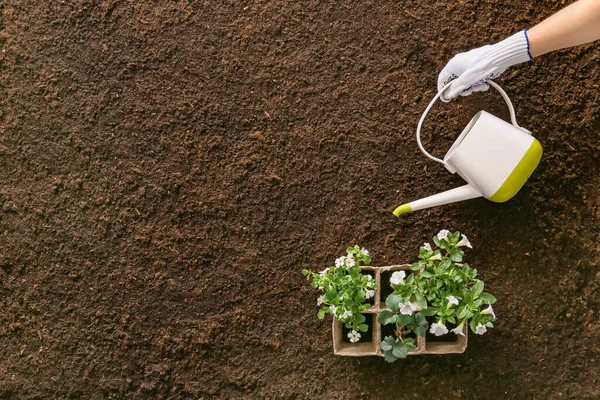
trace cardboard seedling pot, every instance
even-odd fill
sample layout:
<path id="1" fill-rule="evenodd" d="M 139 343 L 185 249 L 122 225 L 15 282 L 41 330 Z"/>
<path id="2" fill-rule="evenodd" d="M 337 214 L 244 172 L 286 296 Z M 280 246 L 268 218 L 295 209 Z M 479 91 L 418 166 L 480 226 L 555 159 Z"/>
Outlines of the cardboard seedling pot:
<path id="1" fill-rule="evenodd" d="M 377 320 L 382 310 L 390 309 L 386 306 L 384 299 L 380 298 L 383 284 L 389 286 L 389 280 L 386 282 L 382 282 L 382 274 L 387 276 L 386 272 L 402 270 L 412 273 L 408 264 L 381 267 L 361 266 L 362 271 L 371 271 L 374 275 L 375 282 L 377 283 L 377 287 L 374 299 L 374 304 L 368 309 L 362 312 L 365 314 L 372 314 L 372 323 L 370 328 L 372 332 L 372 340 L 355 343 L 351 343 L 345 340 L 343 330 L 343 324 L 334 318 L 332 326 L 334 354 L 342 356 L 379 356 L 383 357 L 383 352 L 379 346 L 382 339 L 382 327 Z M 417 336 L 416 341 L 417 348 L 408 355 L 463 353 L 467 347 L 468 333 L 468 324 L 465 324 L 464 330 L 465 336 L 457 336 L 457 341 L 445 342 L 427 342 L 425 337 Z"/>

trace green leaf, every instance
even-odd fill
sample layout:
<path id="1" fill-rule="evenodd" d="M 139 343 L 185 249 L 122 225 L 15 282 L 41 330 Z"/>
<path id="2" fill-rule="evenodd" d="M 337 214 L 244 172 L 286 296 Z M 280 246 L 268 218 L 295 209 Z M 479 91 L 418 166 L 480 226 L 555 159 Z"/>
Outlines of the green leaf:
<path id="1" fill-rule="evenodd" d="M 445 319 L 448 319 L 446 320 L 454 324 L 456 323 L 455 317 L 453 316 L 449 316 Z"/>
<path id="2" fill-rule="evenodd" d="M 392 352 L 393 356 L 397 358 L 405 358 L 408 354 L 408 350 L 407 346 L 403 343 L 401 343 L 397 342 L 394 346 Z"/>
<path id="3" fill-rule="evenodd" d="M 406 346 L 409 352 L 415 350 L 417 347 L 412 343 L 407 343 Z"/>
<path id="4" fill-rule="evenodd" d="M 418 264 L 420 263 L 413 263 L 412 265 L 411 263 L 410 269 L 414 271 L 414 270 L 418 270 L 422 267 Z"/>
<path id="5" fill-rule="evenodd" d="M 390 344 L 393 345 L 396 341 L 394 337 L 392 336 L 387 336 L 384 338 L 384 342 L 385 341 Z"/>
<path id="6" fill-rule="evenodd" d="M 398 358 L 393 355 L 392 351 L 385 351 L 384 354 L 384 359 L 389 363 L 395 362 L 397 359 Z"/>
<path id="7" fill-rule="evenodd" d="M 473 333 L 477 332 L 476 331 L 476 327 L 477 325 L 475 321 L 475 320 L 471 320 L 469 325 Z"/>
<path id="8" fill-rule="evenodd" d="M 328 302 L 336 298 L 338 293 L 335 290 L 331 289 L 328 288 L 325 293 L 323 297 L 323 300 Z"/>
<path id="9" fill-rule="evenodd" d="M 401 314 L 397 314 L 399 315 L 396 315 L 396 320 L 399 325 L 408 325 L 410 322 L 410 316 Z"/>
<path id="10" fill-rule="evenodd" d="M 403 298 L 397 295 L 392 294 L 387 297 L 385 302 L 386 302 L 387 307 L 394 311 L 399 312 L 399 303 L 403 302 Z"/>
<path id="11" fill-rule="evenodd" d="M 459 251 L 453 251 L 450 255 L 451 260 L 457 262 L 461 262 L 462 260 L 462 256 Z"/>
<path id="12" fill-rule="evenodd" d="M 415 314 L 415 323 L 418 325 L 416 326 L 427 328 L 429 324 L 428 323 L 425 317 L 422 313 L 419 313 Z"/>
<path id="13" fill-rule="evenodd" d="M 423 278 L 429 278 L 433 276 L 434 275 L 430 272 L 428 271 L 424 271 L 420 273 L 419 276 Z"/>
<path id="14" fill-rule="evenodd" d="M 318 319 L 322 320 L 323 318 L 324 320 L 325 315 L 325 311 L 326 310 L 323 309 L 319 310 L 317 315 Z"/>
<path id="15" fill-rule="evenodd" d="M 429 308 L 422 310 L 421 313 L 425 316 L 432 316 L 436 315 L 439 310 L 438 308 L 433 307 L 429 307 Z"/>
<path id="16" fill-rule="evenodd" d="M 496 302 L 496 298 L 492 295 L 486 292 L 482 292 L 479 296 L 480 299 L 491 304 L 493 304 Z"/>
<path id="17" fill-rule="evenodd" d="M 427 309 L 427 302 L 425 298 L 421 295 L 417 293 L 415 296 L 416 301 L 417 305 L 423 309 Z"/>
<path id="18" fill-rule="evenodd" d="M 439 247 L 441 247 L 441 243 L 439 239 L 438 239 L 436 235 L 434 238 L 433 236 L 433 240 L 436 246 L 437 245 Z"/>
<path id="19" fill-rule="evenodd" d="M 356 303 L 363 303 L 366 299 L 364 290 L 359 290 L 354 298 L 354 299 Z"/>
<path id="20" fill-rule="evenodd" d="M 483 291 L 484 287 L 484 285 L 483 281 L 479 280 L 477 280 L 477 281 L 473 286 L 471 290 L 473 294 L 474 297 L 476 297 L 480 295 Z"/>
<path id="21" fill-rule="evenodd" d="M 384 340 L 384 341 L 381 342 L 380 345 L 381 350 L 385 352 L 386 351 L 392 350 L 393 346 L 393 343 L 390 343 Z"/>
<path id="22" fill-rule="evenodd" d="M 466 307 L 464 306 L 462 306 L 458 308 L 457 318 L 461 319 L 465 318 L 466 314 Z"/>
<path id="23" fill-rule="evenodd" d="M 366 324 L 360 324 L 358 327 L 358 329 L 362 332 L 367 332 L 368 330 L 368 325 Z"/>
<path id="24" fill-rule="evenodd" d="M 419 336 L 423 337 L 427 336 L 426 335 L 427 328 L 420 327 L 415 329 L 414 328 L 414 333 Z"/>
<path id="25" fill-rule="evenodd" d="M 396 322 L 396 316 L 392 311 L 388 310 L 382 310 L 378 318 L 378 322 L 383 325 L 391 324 Z"/>
<path id="26" fill-rule="evenodd" d="M 364 322 L 366 321 L 366 317 L 362 314 L 359 314 L 357 318 L 357 321 L 359 324 Z"/>

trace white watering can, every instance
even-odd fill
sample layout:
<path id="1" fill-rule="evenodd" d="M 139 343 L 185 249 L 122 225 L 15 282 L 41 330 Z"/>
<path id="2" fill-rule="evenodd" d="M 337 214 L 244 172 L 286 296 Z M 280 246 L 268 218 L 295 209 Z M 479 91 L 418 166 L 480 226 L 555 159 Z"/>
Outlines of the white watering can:
<path id="1" fill-rule="evenodd" d="M 420 130 L 426 115 L 439 97 L 452 83 L 448 84 L 438 93 L 427 107 L 418 124 L 416 136 L 419 148 L 429 158 L 444 165 L 452 173 L 458 173 L 467 183 L 466 185 L 428 197 L 398 206 L 393 213 L 397 216 L 404 213 L 479 197 L 483 197 L 494 202 L 504 202 L 512 198 L 521 188 L 538 165 L 542 155 L 542 147 L 529 131 L 519 126 L 516 121 L 514 108 L 507 94 L 496 83 L 489 81 L 490 85 L 499 91 L 509 108 L 512 125 L 484 111 L 479 111 L 468 124 L 442 160 L 431 155 L 423 148 L 420 138 Z"/>

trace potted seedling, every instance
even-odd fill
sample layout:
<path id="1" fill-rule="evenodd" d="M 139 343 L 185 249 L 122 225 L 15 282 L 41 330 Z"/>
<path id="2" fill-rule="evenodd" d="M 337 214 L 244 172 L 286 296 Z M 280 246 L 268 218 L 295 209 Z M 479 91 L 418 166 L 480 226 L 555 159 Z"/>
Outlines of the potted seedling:
<path id="1" fill-rule="evenodd" d="M 371 261 L 371 257 L 367 249 L 355 245 L 347 249 L 347 254 L 336 259 L 335 264 L 318 273 L 303 269 L 302 274 L 312 281 L 311 286 L 320 290 L 321 294 L 317 299 L 317 304 L 321 307 L 317 314 L 318 319 L 322 319 L 329 313 L 345 327 L 343 340 L 348 343 L 358 345 L 362 342 L 372 342 L 372 332 L 368 327 L 374 323 L 372 313 L 365 313 L 374 303 L 377 286 L 374 277 L 374 272 L 366 267 Z"/>
<path id="2" fill-rule="evenodd" d="M 391 293 L 386 299 L 386 306 L 390 309 L 385 309 L 381 311 L 378 318 L 378 322 L 382 325 L 382 335 L 384 338 L 380 345 L 386 361 L 392 362 L 399 358 L 404 358 L 412 352 L 416 352 L 419 346 L 419 341 L 416 336 L 424 337 L 428 324 L 425 317 L 420 311 L 423 309 L 414 302 L 406 301 L 400 296 Z M 390 325 L 393 329 L 393 335 L 384 335 L 385 325 Z M 402 271 L 398 271 L 396 277 L 403 276 Z"/>
<path id="3" fill-rule="evenodd" d="M 321 293 L 316 302 L 321 307 L 316 316 L 322 320 L 328 313 L 333 315 L 334 354 L 350 356 L 380 355 L 390 362 L 409 355 L 430 354 L 463 353 L 466 348 L 469 327 L 476 334 L 481 335 L 494 326 L 495 315 L 491 305 L 497 301 L 492 295 L 483 291 L 485 283 L 477 278 L 477 271 L 463 262 L 464 248 L 471 248 L 471 244 L 465 235 L 442 230 L 433 239 L 434 246 L 427 243 L 420 247 L 418 261 L 412 264 L 372 267 L 368 265 L 372 259 L 367 250 L 356 245 L 348 248 L 346 256 L 340 257 L 335 261 L 335 265 L 317 273 L 306 270 L 301 271 Z"/>
<path id="4" fill-rule="evenodd" d="M 411 270 L 420 272 L 406 277 L 400 273 L 394 278 L 390 279 L 390 284 L 394 290 L 392 297 L 386 300 L 392 312 L 380 313 L 379 322 L 384 325 L 394 322 L 397 326 L 394 337 L 386 336 L 380 345 L 389 362 L 406 357 L 403 345 L 410 347 L 406 342 L 405 332 L 413 332 L 420 336 L 425 336 L 425 345 L 424 354 L 438 354 L 464 352 L 467 342 L 468 326 L 475 334 L 482 334 L 492 327 L 495 316 L 491 305 L 497 300 L 491 294 L 483 292 L 484 282 L 476 278 L 478 272 L 466 263 L 462 263 L 464 254 L 462 247 L 472 248 L 469 240 L 459 232 L 451 233 L 444 229 L 433 238 L 434 246 L 426 243 L 420 248 L 419 261 L 411 265 Z"/>

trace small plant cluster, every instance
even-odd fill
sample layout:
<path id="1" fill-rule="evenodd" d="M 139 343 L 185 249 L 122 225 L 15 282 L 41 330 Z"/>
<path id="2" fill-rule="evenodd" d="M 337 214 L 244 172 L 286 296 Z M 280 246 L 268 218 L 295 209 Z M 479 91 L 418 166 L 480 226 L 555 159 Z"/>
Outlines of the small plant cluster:
<path id="1" fill-rule="evenodd" d="M 317 315 L 319 319 L 323 319 L 327 314 L 332 314 L 336 319 L 345 324 L 346 328 L 352 330 L 347 334 L 350 342 L 355 343 L 359 341 L 361 336 L 360 332 L 368 331 L 368 325 L 364 323 L 366 319 L 362 312 L 370 307 L 369 300 L 375 296 L 377 286 L 372 276 L 361 273 L 361 265 L 368 265 L 371 261 L 371 257 L 367 249 L 355 245 L 347 248 L 347 255 L 336 259 L 334 266 L 329 267 L 318 273 L 303 269 L 302 273 L 308 280 L 312 279 L 311 287 L 320 289 L 323 294 L 317 298 L 317 305 L 322 306 Z"/>
<path id="2" fill-rule="evenodd" d="M 491 305 L 496 301 L 495 297 L 483 291 L 484 282 L 476 278 L 478 272 L 467 264 L 462 264 L 464 253 L 462 247 L 472 248 L 468 238 L 459 232 L 451 233 L 447 230 L 441 230 L 433 239 L 435 246 L 426 243 L 420 247 L 419 261 L 411 265 L 411 270 L 417 272 L 406 276 L 405 271 L 397 271 L 392 274 L 390 284 L 395 291 L 386 300 L 386 304 L 390 309 L 381 312 L 378 320 L 381 325 L 395 324 L 395 337 L 389 336 L 385 337 L 380 345 L 386 360 L 392 362 L 399 358 L 405 358 L 408 353 L 415 349 L 414 340 L 406 336 L 411 333 L 420 336 L 425 336 L 428 329 L 435 337 L 450 333 L 446 323 L 458 325 L 450 331 L 457 335 L 464 335 L 463 330 L 466 323 L 475 334 L 484 334 L 488 328 L 492 328 L 495 315 Z M 425 317 L 433 317 L 436 321 L 430 326 Z"/>

